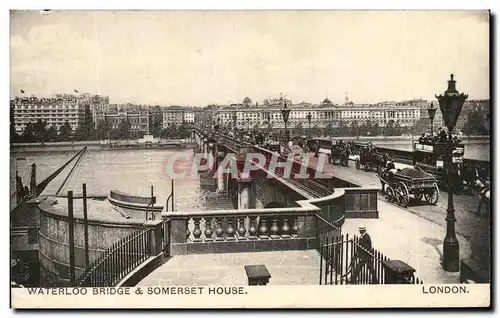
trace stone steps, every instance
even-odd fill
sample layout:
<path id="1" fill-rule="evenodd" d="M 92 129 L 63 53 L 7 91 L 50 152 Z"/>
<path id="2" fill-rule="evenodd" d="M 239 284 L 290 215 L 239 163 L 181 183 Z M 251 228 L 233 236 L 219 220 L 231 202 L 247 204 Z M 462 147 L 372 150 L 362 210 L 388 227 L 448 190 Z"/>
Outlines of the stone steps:
<path id="1" fill-rule="evenodd" d="M 210 194 L 206 196 L 206 209 L 209 210 L 230 210 L 234 209 L 231 198 L 226 195 L 228 194 L 224 194 L 218 195 L 214 193 L 210 193 Z"/>

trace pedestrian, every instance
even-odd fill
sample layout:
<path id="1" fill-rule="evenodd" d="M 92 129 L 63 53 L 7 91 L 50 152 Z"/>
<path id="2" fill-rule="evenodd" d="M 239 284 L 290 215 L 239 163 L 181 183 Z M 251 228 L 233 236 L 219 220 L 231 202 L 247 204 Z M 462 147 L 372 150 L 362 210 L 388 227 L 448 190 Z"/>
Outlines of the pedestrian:
<path id="1" fill-rule="evenodd" d="M 362 269 L 366 265 L 371 275 L 371 284 L 378 284 L 378 280 L 373 264 L 374 260 L 373 255 L 371 255 L 372 244 L 370 235 L 366 232 L 366 226 L 360 225 L 358 228 L 360 235 L 356 249 L 355 256 L 354 254 L 353 258 L 357 263 L 351 275 L 350 282 L 356 282 L 357 277 Z"/>

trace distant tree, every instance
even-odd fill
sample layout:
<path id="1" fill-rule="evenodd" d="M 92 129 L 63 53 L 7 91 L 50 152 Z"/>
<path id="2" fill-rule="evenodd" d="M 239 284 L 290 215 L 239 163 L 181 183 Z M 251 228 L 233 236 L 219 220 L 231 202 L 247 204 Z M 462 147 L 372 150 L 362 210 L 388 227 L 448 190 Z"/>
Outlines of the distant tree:
<path id="1" fill-rule="evenodd" d="M 403 132 L 403 127 L 401 127 L 399 121 L 396 121 L 394 125 L 394 135 L 397 136 L 401 136 Z"/>
<path id="2" fill-rule="evenodd" d="M 110 135 L 111 128 L 108 122 L 104 120 L 105 121 L 100 121 L 97 126 L 96 133 L 96 135 L 97 139 L 101 140 L 109 138 L 109 133 Z"/>
<path id="3" fill-rule="evenodd" d="M 181 139 L 189 138 L 190 137 L 191 129 L 189 126 L 184 123 L 178 126 L 177 127 L 176 138 Z"/>
<path id="4" fill-rule="evenodd" d="M 320 128 L 316 125 L 315 124 L 312 128 L 312 136 L 322 136 L 322 132 Z"/>
<path id="5" fill-rule="evenodd" d="M 373 131 L 372 133 L 373 128 L 372 124 L 373 123 L 369 120 L 365 122 L 360 126 L 360 134 L 363 135 L 367 136 L 370 135 L 374 135 Z"/>
<path id="6" fill-rule="evenodd" d="M 270 104 L 268 99 L 264 99 L 263 101 L 263 105 L 268 106 L 270 105 L 268 104 Z"/>
<path id="7" fill-rule="evenodd" d="M 393 120 L 389 120 L 385 128 L 385 135 L 388 136 L 394 136 L 395 134 L 395 130 L 394 125 L 395 127 L 395 121 Z"/>
<path id="8" fill-rule="evenodd" d="M 380 135 L 380 128 L 378 123 L 376 122 L 375 122 L 372 127 L 370 131 L 372 136 L 376 136 Z"/>
<path id="9" fill-rule="evenodd" d="M 324 128 L 324 133 L 322 133 L 326 136 L 332 136 L 334 135 L 334 131 L 333 126 L 331 122 L 330 122 L 326 124 Z"/>
<path id="10" fill-rule="evenodd" d="M 48 141 L 57 141 L 57 131 L 58 133 L 57 126 L 54 124 L 52 124 L 47 130 L 45 140 Z"/>
<path id="11" fill-rule="evenodd" d="M 87 122 L 77 127 L 74 134 L 74 139 L 77 140 L 92 140 L 96 138 L 97 136 L 97 132 L 95 128 L 94 127 L 94 123 L 92 122 Z"/>
<path id="12" fill-rule="evenodd" d="M 245 97 L 243 101 L 244 106 L 249 107 L 247 106 L 251 105 L 252 102 L 250 98 L 249 97 Z"/>
<path id="13" fill-rule="evenodd" d="M 273 127 L 272 123 L 268 123 L 267 126 L 266 130 L 268 134 L 269 133 L 272 131 Z"/>
<path id="14" fill-rule="evenodd" d="M 298 122 L 300 123 L 295 124 L 295 128 L 294 129 L 293 134 L 300 136 L 302 136 L 304 134 L 304 130 L 302 126 L 302 123 Z"/>
<path id="15" fill-rule="evenodd" d="M 22 140 L 25 142 L 33 142 L 34 140 L 34 127 L 32 123 L 30 122 L 28 122 L 23 132 L 22 136 Z"/>
<path id="16" fill-rule="evenodd" d="M 129 139 L 130 137 L 130 129 L 131 125 L 129 121 L 128 120 L 124 120 L 120 122 L 116 131 L 116 135 L 118 138 L 119 139 Z"/>
<path id="17" fill-rule="evenodd" d="M 413 126 L 411 130 L 412 134 L 418 136 L 422 134 L 423 133 L 430 133 L 431 131 L 431 123 L 429 118 L 422 118 L 418 120 L 417 120 Z"/>
<path id="18" fill-rule="evenodd" d="M 470 135 L 485 135 L 489 134 L 489 132 L 487 128 L 487 123 L 486 125 L 487 120 L 483 114 L 478 111 L 472 111 L 467 114 L 467 119 L 462 129 L 465 134 Z"/>
<path id="19" fill-rule="evenodd" d="M 359 129 L 358 122 L 355 120 L 351 122 L 350 130 L 349 131 L 349 135 L 352 136 L 359 136 Z"/>
<path id="20" fill-rule="evenodd" d="M 34 140 L 37 142 L 43 142 L 47 132 L 46 128 L 47 124 L 46 121 L 42 121 L 41 119 L 38 119 L 36 123 L 33 126 Z"/>
<path id="21" fill-rule="evenodd" d="M 68 121 L 65 121 L 64 124 L 59 127 L 59 138 L 62 140 L 69 140 L 71 136 L 72 130 L 72 128 Z"/>
<path id="22" fill-rule="evenodd" d="M 348 136 L 350 131 L 349 128 L 344 121 L 341 120 L 339 123 L 339 131 L 338 135 L 342 137 Z"/>
<path id="23" fill-rule="evenodd" d="M 160 106 L 154 106 L 154 111 L 152 115 L 152 131 L 151 131 L 154 137 L 158 137 L 162 134 L 161 133 L 163 122 L 163 115 L 160 110 Z"/>

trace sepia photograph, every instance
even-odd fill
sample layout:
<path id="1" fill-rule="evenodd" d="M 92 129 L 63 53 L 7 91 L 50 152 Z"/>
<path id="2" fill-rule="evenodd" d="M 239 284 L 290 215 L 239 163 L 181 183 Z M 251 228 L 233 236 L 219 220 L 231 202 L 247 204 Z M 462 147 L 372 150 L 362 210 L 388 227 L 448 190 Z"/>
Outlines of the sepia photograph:
<path id="1" fill-rule="evenodd" d="M 279 308 L 470 307 L 490 307 L 492 260 L 491 178 L 492 130 L 490 98 L 490 11 L 355 11 L 317 10 L 221 11 L 48 10 L 10 10 L 10 278 L 12 308 L 203 308 Z"/>

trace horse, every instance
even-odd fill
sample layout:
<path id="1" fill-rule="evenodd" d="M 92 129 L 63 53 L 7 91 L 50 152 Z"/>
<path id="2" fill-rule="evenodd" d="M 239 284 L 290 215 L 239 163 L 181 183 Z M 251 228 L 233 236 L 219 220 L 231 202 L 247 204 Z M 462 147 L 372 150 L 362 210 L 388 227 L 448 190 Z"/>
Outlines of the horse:
<path id="1" fill-rule="evenodd" d="M 388 155 L 386 153 L 382 154 L 377 152 L 376 148 L 366 146 L 361 149 L 360 156 L 359 164 L 365 165 L 366 172 L 370 166 L 375 168 L 377 172 L 380 172 L 381 168 L 385 167 L 386 164 L 389 159 Z"/>

